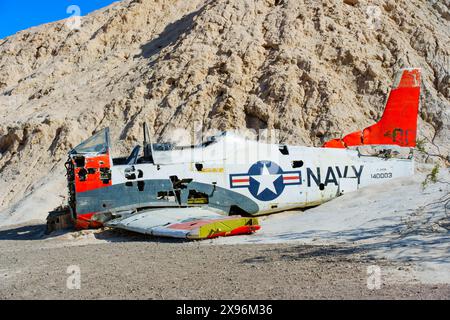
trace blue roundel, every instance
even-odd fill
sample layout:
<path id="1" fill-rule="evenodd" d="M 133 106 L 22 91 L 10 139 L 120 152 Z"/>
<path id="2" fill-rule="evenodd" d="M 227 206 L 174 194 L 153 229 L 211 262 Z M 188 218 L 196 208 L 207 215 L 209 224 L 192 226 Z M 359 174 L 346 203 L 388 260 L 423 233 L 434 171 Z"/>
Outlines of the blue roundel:
<path id="1" fill-rule="evenodd" d="M 286 185 L 283 182 L 283 170 L 275 162 L 267 161 L 258 161 L 250 167 L 248 172 L 249 176 L 249 190 L 252 195 L 257 199 L 261 201 L 270 201 L 275 199 L 279 197 L 282 193 Z"/>
<path id="2" fill-rule="evenodd" d="M 263 201 L 271 201 L 279 197 L 283 192 L 286 186 L 290 186 L 301 185 L 302 181 L 300 171 L 283 171 L 279 165 L 271 161 L 258 161 L 250 167 L 246 173 L 231 173 L 229 177 L 230 179 L 230 189 L 241 188 L 248 189 L 252 196 L 258 200 Z"/>

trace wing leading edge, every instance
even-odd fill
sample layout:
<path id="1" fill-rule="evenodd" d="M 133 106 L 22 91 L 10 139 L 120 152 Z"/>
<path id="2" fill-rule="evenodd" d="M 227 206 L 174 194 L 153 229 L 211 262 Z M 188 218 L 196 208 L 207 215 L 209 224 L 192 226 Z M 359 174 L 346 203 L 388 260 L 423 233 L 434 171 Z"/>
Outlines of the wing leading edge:
<path id="1" fill-rule="evenodd" d="M 238 216 L 224 216 L 209 210 L 200 208 L 168 208 L 147 210 L 139 213 L 109 221 L 106 225 L 110 227 L 121 229 L 154 236 L 181 238 L 194 240 L 201 239 L 208 239 L 225 236 L 229 236 L 247 234 L 251 234 L 260 229 L 257 218 L 249 218 Z"/>

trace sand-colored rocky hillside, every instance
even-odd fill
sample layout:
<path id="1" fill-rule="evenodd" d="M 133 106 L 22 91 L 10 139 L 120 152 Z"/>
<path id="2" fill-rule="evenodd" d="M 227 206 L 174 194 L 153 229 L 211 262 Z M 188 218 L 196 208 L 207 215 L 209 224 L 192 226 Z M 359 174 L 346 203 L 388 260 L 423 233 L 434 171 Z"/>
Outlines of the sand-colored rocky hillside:
<path id="1" fill-rule="evenodd" d="M 145 119 L 157 137 L 169 137 L 173 128 L 191 126 L 195 120 L 204 122 L 205 129 L 231 129 L 235 128 L 280 129 L 282 141 L 296 144 L 319 145 L 326 140 L 368 126 L 379 118 L 395 72 L 404 67 L 421 67 L 423 71 L 423 90 L 420 117 L 420 137 L 432 140 L 438 148 L 427 142 L 430 152 L 448 156 L 450 140 L 450 0 L 418 0 L 214 0 L 124 0 L 84 17 L 80 30 L 72 30 L 62 21 L 30 29 L 0 41 L 0 224 L 45 217 L 46 211 L 64 202 L 65 190 L 63 162 L 68 150 L 100 128 L 111 126 L 114 139 L 122 140 L 122 148 L 141 140 L 139 126 Z"/>

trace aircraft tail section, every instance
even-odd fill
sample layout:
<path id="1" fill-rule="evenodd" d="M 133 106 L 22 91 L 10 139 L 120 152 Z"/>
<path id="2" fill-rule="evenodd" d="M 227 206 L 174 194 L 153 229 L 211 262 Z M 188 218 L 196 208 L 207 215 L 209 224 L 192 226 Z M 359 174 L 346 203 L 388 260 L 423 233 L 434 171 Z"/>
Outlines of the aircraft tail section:
<path id="1" fill-rule="evenodd" d="M 352 146 L 365 145 L 397 145 L 403 147 L 416 147 L 417 120 L 420 95 L 420 69 L 403 69 L 397 75 L 395 84 L 388 97 L 384 112 L 379 122 L 361 131 L 354 132 L 345 136 L 341 139 L 336 139 L 326 142 L 322 147 L 337 148 L 344 148 Z"/>

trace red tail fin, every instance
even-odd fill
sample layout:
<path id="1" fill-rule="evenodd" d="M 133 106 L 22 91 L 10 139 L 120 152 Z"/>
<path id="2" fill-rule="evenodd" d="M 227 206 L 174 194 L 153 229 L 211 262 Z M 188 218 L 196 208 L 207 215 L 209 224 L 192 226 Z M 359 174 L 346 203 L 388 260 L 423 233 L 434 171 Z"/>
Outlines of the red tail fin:
<path id="1" fill-rule="evenodd" d="M 404 147 L 416 147 L 416 141 L 417 121 L 420 93 L 420 69 L 404 69 L 398 74 L 394 87 L 391 91 L 382 117 L 379 122 L 363 130 L 352 133 L 341 139 L 336 139 L 326 142 L 322 147 L 341 148 L 362 145 L 398 145 Z"/>

